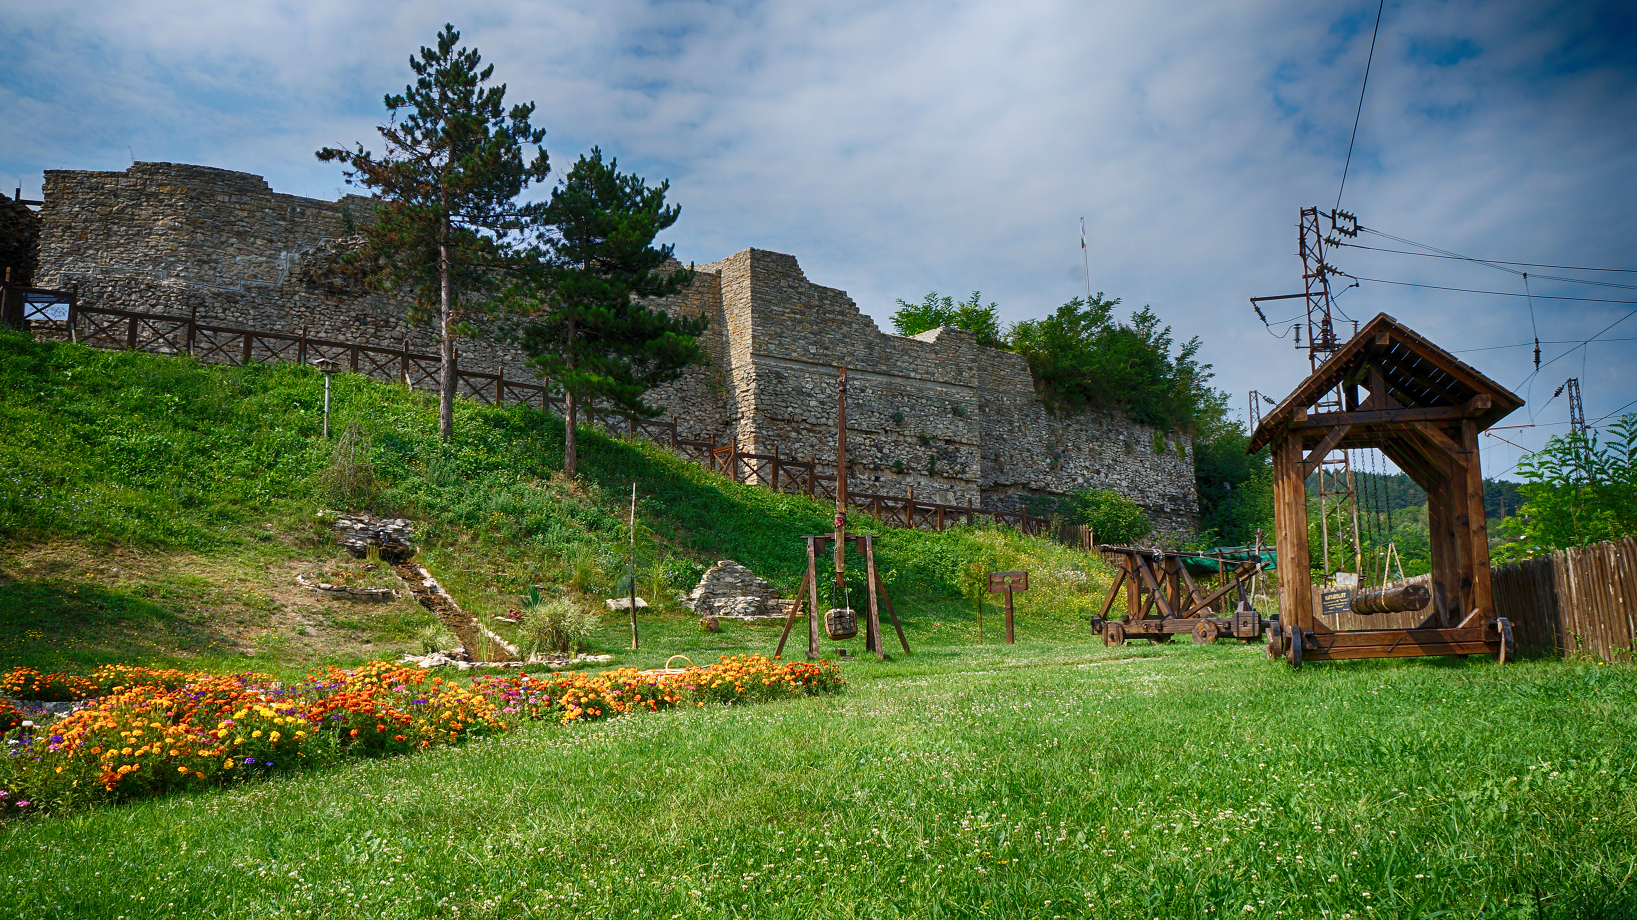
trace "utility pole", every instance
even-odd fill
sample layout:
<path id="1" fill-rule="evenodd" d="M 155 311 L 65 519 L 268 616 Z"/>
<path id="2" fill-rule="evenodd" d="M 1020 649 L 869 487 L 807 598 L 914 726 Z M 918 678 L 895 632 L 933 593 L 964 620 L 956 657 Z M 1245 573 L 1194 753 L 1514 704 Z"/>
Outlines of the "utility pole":
<path id="1" fill-rule="evenodd" d="M 1589 438 L 1588 428 L 1583 407 L 1580 384 L 1578 378 L 1569 378 L 1564 385 L 1568 392 L 1571 433 L 1577 433 L 1585 438 Z"/>
<path id="2" fill-rule="evenodd" d="M 1302 326 L 1296 326 L 1295 346 L 1308 352 L 1312 374 L 1345 344 L 1336 335 L 1332 295 L 1327 278 L 1340 272 L 1326 261 L 1325 247 L 1342 245 L 1338 237 L 1325 235 L 1320 220 L 1328 217 L 1332 233 L 1351 238 L 1358 236 L 1357 216 L 1345 211 L 1333 210 L 1324 215 L 1316 206 L 1300 210 L 1298 254 L 1303 264 L 1304 293 L 1250 298 L 1257 315 L 1266 322 L 1259 305 L 1263 301 L 1298 299 L 1304 300 L 1306 342 L 1301 334 Z M 1324 576 L 1329 577 L 1332 524 L 1338 545 L 1346 546 L 1345 534 L 1350 528 L 1355 574 L 1363 566 L 1355 490 L 1348 451 L 1332 451 L 1320 463 L 1317 472 Z M 1346 407 L 1341 387 L 1319 397 L 1314 407 L 1319 412 L 1343 412 L 1355 407 Z"/>

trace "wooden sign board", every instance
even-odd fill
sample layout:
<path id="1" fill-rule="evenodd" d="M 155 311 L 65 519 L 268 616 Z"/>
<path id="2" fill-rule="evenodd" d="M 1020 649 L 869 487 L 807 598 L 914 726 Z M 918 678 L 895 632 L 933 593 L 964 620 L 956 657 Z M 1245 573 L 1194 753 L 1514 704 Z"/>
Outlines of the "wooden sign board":
<path id="1" fill-rule="evenodd" d="M 1005 619 L 1007 644 L 1014 644 L 1014 627 L 1013 594 L 1017 591 L 1028 590 L 1028 573 L 1024 571 L 988 572 L 988 591 L 995 593 L 1005 593 Z"/>
<path id="2" fill-rule="evenodd" d="M 1321 613 L 1326 615 L 1347 613 L 1351 611 L 1352 590 L 1345 587 L 1324 589 L 1321 593 Z"/>
<path id="3" fill-rule="evenodd" d="M 1013 591 L 1028 590 L 1028 573 L 1024 571 L 1010 571 L 1008 572 L 994 572 L 988 573 L 988 590 L 993 593 L 1005 592 L 1009 594 Z"/>

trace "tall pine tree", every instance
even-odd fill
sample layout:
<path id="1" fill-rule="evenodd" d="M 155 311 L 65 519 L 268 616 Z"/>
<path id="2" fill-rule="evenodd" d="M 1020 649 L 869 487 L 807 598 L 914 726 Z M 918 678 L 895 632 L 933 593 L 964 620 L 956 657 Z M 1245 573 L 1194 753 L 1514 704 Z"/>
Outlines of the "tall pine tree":
<path id="1" fill-rule="evenodd" d="M 619 173 L 616 159 L 605 162 L 599 148 L 581 157 L 547 202 L 534 207 L 531 215 L 552 230 L 549 242 L 536 250 L 536 261 L 520 291 L 527 317 L 518 330 L 518 340 L 540 375 L 563 390 L 566 403 L 565 472 L 572 477 L 577 471 L 577 425 L 580 408 L 589 401 L 604 402 L 632 415 L 650 417 L 662 411 L 642 401 L 647 390 L 680 377 L 686 366 L 706 360 L 697 339 L 708 322 L 702 317 L 673 316 L 644 302 L 643 298 L 670 296 L 692 285 L 693 273 L 690 269 L 662 270 L 673 254 L 673 245 L 653 246 L 654 237 L 677 221 L 680 208 L 665 205 L 668 181 L 651 188 L 638 176 Z"/>
<path id="2" fill-rule="evenodd" d="M 469 318 L 483 310 L 484 294 L 493 289 L 496 272 L 508 263 L 510 239 L 529 225 L 516 197 L 532 182 L 543 179 L 549 171 L 548 156 L 540 145 L 546 132 L 530 125 L 534 103 L 504 107 L 505 84 L 488 86 L 494 66 L 479 68 L 482 59 L 476 49 L 456 48 L 461 34 L 446 24 L 435 49 L 424 47 L 408 63 L 418 79 L 402 93 L 384 98 L 392 119 L 379 129 L 386 150 L 378 157 L 364 149 L 322 148 L 317 158 L 347 165 L 346 182 L 370 188 L 381 200 L 375 220 L 364 227 L 368 247 L 359 257 L 382 266 L 373 279 L 384 288 L 412 288 L 417 298 L 409 320 L 422 323 L 435 312 L 440 339 L 440 431 L 445 438 L 453 437 L 453 401 L 456 389 L 455 338 Z M 526 158 L 524 144 L 537 147 L 533 159 Z"/>

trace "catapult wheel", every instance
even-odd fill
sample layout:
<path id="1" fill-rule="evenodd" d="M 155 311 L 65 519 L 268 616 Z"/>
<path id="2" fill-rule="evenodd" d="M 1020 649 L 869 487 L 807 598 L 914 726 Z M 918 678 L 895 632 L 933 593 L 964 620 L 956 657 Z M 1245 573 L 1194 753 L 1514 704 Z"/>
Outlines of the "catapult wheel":
<path id="1" fill-rule="evenodd" d="M 1494 622 L 1501 640 L 1497 656 L 1497 662 L 1503 664 L 1516 659 L 1517 655 L 1517 648 L 1512 628 L 1507 618 L 1499 618 Z"/>
<path id="2" fill-rule="evenodd" d="M 1109 621 L 1104 625 L 1103 634 L 1103 639 L 1105 646 L 1116 646 L 1126 644 L 1126 633 L 1124 624 L 1119 621 Z"/>
<path id="3" fill-rule="evenodd" d="M 1289 638 L 1286 656 L 1287 662 L 1292 669 L 1298 670 L 1302 667 L 1303 635 L 1300 630 L 1295 630 Z"/>
<path id="4" fill-rule="evenodd" d="M 1209 620 L 1202 620 L 1192 628 L 1192 636 L 1195 644 L 1212 644 L 1217 640 L 1219 633 L 1217 625 Z"/>
<path id="5" fill-rule="evenodd" d="M 1168 643 L 1173 639 L 1173 634 L 1161 632 L 1163 633 L 1156 634 L 1149 636 L 1151 642 L 1155 644 L 1163 644 Z"/>
<path id="6" fill-rule="evenodd" d="M 1278 659 L 1283 654 L 1282 639 L 1282 626 L 1275 622 L 1267 630 L 1268 641 L 1266 647 L 1267 659 L 1271 661 Z"/>

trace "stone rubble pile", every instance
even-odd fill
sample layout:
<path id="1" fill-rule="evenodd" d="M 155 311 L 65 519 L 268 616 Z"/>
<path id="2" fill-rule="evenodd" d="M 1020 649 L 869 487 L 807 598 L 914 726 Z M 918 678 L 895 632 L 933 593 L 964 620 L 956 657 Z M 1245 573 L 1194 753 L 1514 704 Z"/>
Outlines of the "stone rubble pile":
<path id="1" fill-rule="evenodd" d="M 383 519 L 366 512 L 351 512 L 338 515 L 331 526 L 340 544 L 355 558 L 365 558 L 371 545 L 377 547 L 382 559 L 390 563 L 408 562 L 418 551 L 413 543 L 414 532 L 411 523 L 405 519 Z"/>
<path id="2" fill-rule="evenodd" d="M 731 560 L 722 560 L 705 573 L 698 584 L 684 599 L 683 604 L 703 616 L 739 620 L 753 620 L 783 617 L 788 612 L 787 601 L 782 601 L 768 583 L 749 569 Z"/>

